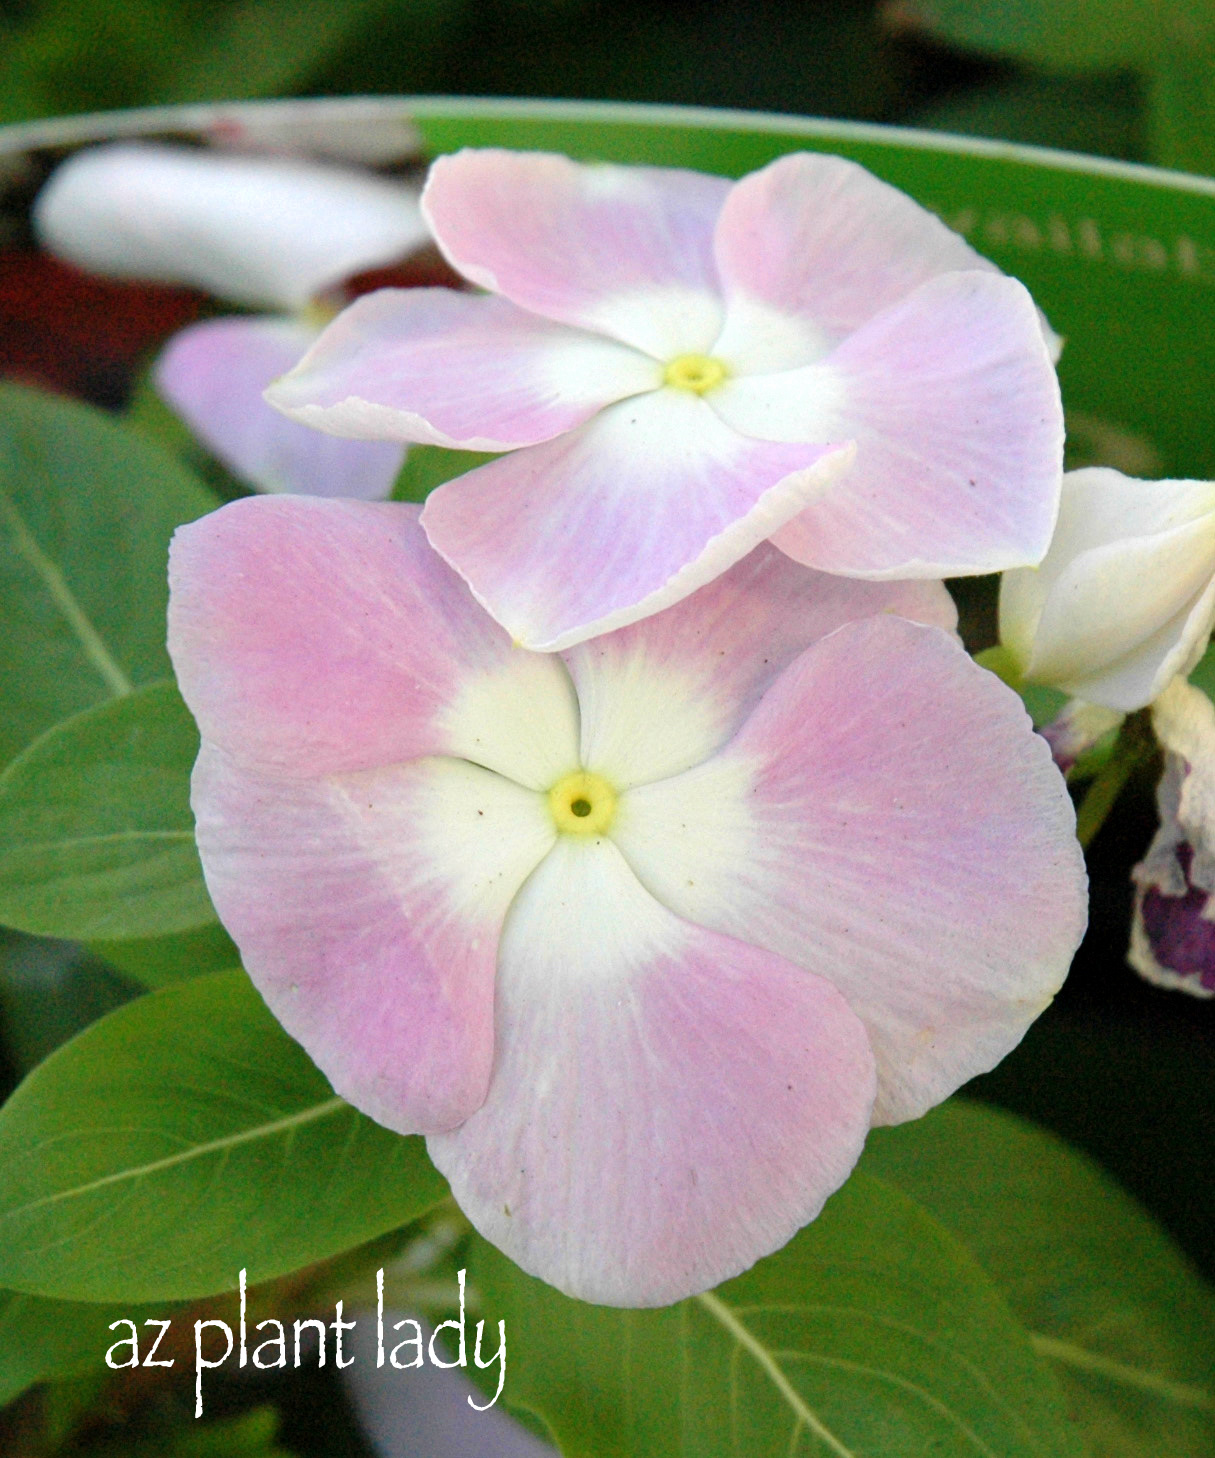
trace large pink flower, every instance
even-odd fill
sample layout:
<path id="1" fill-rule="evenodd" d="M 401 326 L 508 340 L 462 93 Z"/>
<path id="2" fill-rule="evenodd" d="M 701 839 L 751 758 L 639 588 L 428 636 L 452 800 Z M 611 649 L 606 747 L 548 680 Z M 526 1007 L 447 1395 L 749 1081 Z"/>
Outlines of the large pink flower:
<path id="1" fill-rule="evenodd" d="M 1083 871 L 1064 785 L 1012 692 L 970 661 L 949 632 L 954 612 L 940 583 L 872 584 L 814 573 L 766 545 L 675 608 L 557 656 L 514 647 L 425 541 L 412 507 L 333 500 L 246 498 L 180 530 L 173 548 L 169 647 L 204 740 L 193 786 L 199 845 L 213 899 L 269 1005 L 347 1099 L 394 1130 L 428 1133 L 431 1154 L 474 1224 L 528 1270 L 581 1298 L 620 1304 L 663 1304 L 719 1282 L 785 1242 L 848 1175 L 871 1122 L 915 1117 L 1010 1051 L 1059 986 L 1084 923 Z"/>
<path id="2" fill-rule="evenodd" d="M 1030 295 L 909 198 L 848 161 L 822 155 L 789 155 L 739 182 L 679 170 L 578 164 L 559 156 L 482 150 L 440 158 L 431 169 L 422 208 L 447 259 L 490 297 L 436 290 L 384 291 L 355 302 L 266 398 L 293 418 L 334 434 L 509 453 L 437 490 L 421 518 L 430 541 L 519 643 L 556 650 L 643 618 L 707 583 L 768 536 L 798 560 L 825 571 L 877 579 L 985 573 L 1039 561 L 1049 542 L 1061 485 L 1062 413 L 1050 349 Z"/>

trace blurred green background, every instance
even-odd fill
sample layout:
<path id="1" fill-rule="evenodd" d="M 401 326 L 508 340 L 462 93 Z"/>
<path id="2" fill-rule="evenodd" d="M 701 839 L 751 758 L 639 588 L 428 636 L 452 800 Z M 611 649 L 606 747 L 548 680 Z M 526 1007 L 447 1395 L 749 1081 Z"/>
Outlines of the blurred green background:
<path id="1" fill-rule="evenodd" d="M 619 99 L 738 107 L 926 126 L 1050 145 L 1207 172 L 1215 171 L 1215 9 L 1210 0 L 665 0 L 282 0 L 5 0 L 0 6 L 0 122 L 151 103 L 289 95 L 437 93 Z"/>

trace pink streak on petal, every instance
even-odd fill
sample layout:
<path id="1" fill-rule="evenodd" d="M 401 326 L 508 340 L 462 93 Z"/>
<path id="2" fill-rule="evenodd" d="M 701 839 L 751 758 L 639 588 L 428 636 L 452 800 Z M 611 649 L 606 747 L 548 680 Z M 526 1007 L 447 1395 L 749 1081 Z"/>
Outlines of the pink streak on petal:
<path id="1" fill-rule="evenodd" d="M 664 1305 L 713 1286 L 784 1244 L 844 1180 L 861 1150 L 873 1093 L 872 1057 L 862 1027 L 834 988 L 777 957 L 679 920 L 652 901 L 608 841 L 571 843 L 566 837 L 521 891 L 508 918 L 498 969 L 495 1072 L 485 1104 L 458 1129 L 429 1139 L 429 1152 L 477 1229 L 525 1269 L 578 1299 L 624 1306 Z"/>
<path id="2" fill-rule="evenodd" d="M 709 349 L 720 326 L 719 290 L 712 250 L 713 228 L 731 184 L 725 179 L 682 170 L 578 163 L 563 156 L 484 149 L 441 157 L 432 165 L 421 205 L 438 243 L 452 265 L 473 282 L 545 317 L 601 332 L 660 357 Z"/>
<path id="3" fill-rule="evenodd" d="M 883 616 L 849 624 L 804 652 L 771 687 L 735 740 L 713 760 L 687 774 L 630 791 L 620 846 L 644 883 L 673 911 L 729 935 L 743 936 L 833 982 L 865 1024 L 878 1059 L 878 1123 L 914 1118 L 1009 1053 L 1061 985 L 1086 923 L 1086 882 L 1067 788 L 1016 696 L 939 631 Z"/>
<path id="4" fill-rule="evenodd" d="M 244 964 L 278 1020 L 302 1044 L 340 1094 L 379 1122 L 405 1134 L 451 1128 L 480 1104 L 488 1084 L 493 1052 L 493 985 L 498 934 L 512 886 L 503 884 L 495 901 L 469 903 L 458 865 L 436 854 L 417 821 L 435 767 L 456 762 L 432 760 L 333 780 L 301 780 L 250 772 L 213 745 L 205 743 L 193 779 L 192 800 L 207 883 L 222 920 L 240 947 Z M 494 832 L 469 801 L 454 808 L 491 838 Z M 534 860 L 513 877 L 517 886 Z M 469 770 L 492 781 L 489 771 Z"/>
<path id="5" fill-rule="evenodd" d="M 336 435 L 381 440 L 412 441 L 473 450 L 500 451 L 548 440 L 583 423 L 605 405 L 661 383 L 655 362 L 618 343 L 533 316 L 504 300 L 442 289 L 384 289 L 361 297 L 336 319 L 290 373 L 270 386 L 265 399 L 296 421 Z"/>
<path id="6" fill-rule="evenodd" d="M 842 433 L 857 438 L 856 467 L 773 539 L 790 556 L 825 571 L 872 577 L 973 575 L 1038 562 L 1049 545 L 1061 491 L 1063 422 L 1058 383 L 1029 293 L 1014 279 L 964 272 L 934 279 L 849 338 L 819 367 L 843 385 L 842 402 L 831 421 L 833 438 Z"/>
<path id="7" fill-rule="evenodd" d="M 170 551 L 169 647 L 183 695 L 206 736 L 250 764 L 305 775 L 365 769 L 430 753 L 465 752 L 441 727 L 442 712 L 480 670 L 500 669 L 512 654 L 506 635 L 480 610 L 459 580 L 430 549 L 418 525 L 417 508 L 397 503 L 367 503 L 283 496 L 244 498 L 178 530 Z"/>
<path id="8" fill-rule="evenodd" d="M 757 299 L 776 312 L 804 320 L 832 340 L 840 339 L 898 301 L 922 283 L 944 272 L 996 268 L 925 208 L 855 163 L 835 156 L 801 153 L 780 158 L 734 186 L 716 224 L 715 251 L 727 301 Z"/>
<path id="9" fill-rule="evenodd" d="M 611 407 L 582 429 L 555 441 L 501 458 L 438 488 L 426 503 L 421 521 L 432 544 L 468 581 L 475 595 L 521 644 L 534 649 L 559 649 L 648 615 L 710 581 L 792 517 L 851 457 L 847 446 L 793 445 L 746 439 L 722 424 L 700 397 L 664 389 Z"/>
<path id="10" fill-rule="evenodd" d="M 223 318 L 196 323 L 175 335 L 155 364 L 156 388 L 215 456 L 236 476 L 261 491 L 382 500 L 389 496 L 406 453 L 400 445 L 377 441 L 341 442 L 286 419 L 261 399 L 264 388 L 294 365 L 315 341 L 318 332 L 288 318 Z"/>
<path id="11" fill-rule="evenodd" d="M 943 583 L 924 581 L 876 583 L 823 574 L 804 567 L 764 542 L 739 563 L 679 603 L 640 622 L 576 646 L 563 655 L 577 689 L 581 712 L 582 760 L 621 787 L 685 770 L 715 752 L 736 732 L 770 683 L 808 646 L 848 621 L 888 612 L 954 631 L 958 613 Z"/>

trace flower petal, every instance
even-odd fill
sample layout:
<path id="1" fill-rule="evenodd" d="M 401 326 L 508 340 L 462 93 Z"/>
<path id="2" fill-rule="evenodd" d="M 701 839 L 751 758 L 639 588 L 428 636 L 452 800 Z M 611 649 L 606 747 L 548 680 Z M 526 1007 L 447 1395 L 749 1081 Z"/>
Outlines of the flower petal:
<path id="1" fill-rule="evenodd" d="M 1083 697 L 1122 711 L 1138 709 L 1156 697 L 1175 674 L 1188 672 L 1201 653 L 1215 617 L 1215 483 L 1185 481 L 1138 481 L 1106 468 L 1088 468 L 1065 476 L 1059 519 L 1051 547 L 1040 567 L 1007 573 L 1000 586 L 1000 638 L 1018 656 L 1028 677 L 1059 685 Z"/>
<path id="2" fill-rule="evenodd" d="M 51 251 L 95 274 L 194 285 L 228 301 L 258 307 L 294 309 L 355 273 L 399 259 L 429 241 L 414 189 L 361 171 L 289 158 L 226 155 L 141 141 L 110 144 L 80 151 L 59 166 L 35 203 L 34 222 L 41 242 Z"/>
<path id="3" fill-rule="evenodd" d="M 781 158 L 740 181 L 730 192 L 716 226 L 715 253 L 727 302 L 726 326 L 715 350 L 743 370 L 764 372 L 794 368 L 815 360 L 834 344 L 929 279 L 946 272 L 978 269 L 998 271 L 928 210 L 855 163 L 830 155 L 799 153 Z"/>
<path id="4" fill-rule="evenodd" d="M 266 400 L 294 420 L 334 434 L 381 440 L 412 441 L 480 451 L 502 451 L 547 440 L 585 422 L 605 405 L 661 384 L 661 373 L 652 359 L 612 341 L 530 315 L 505 300 L 436 288 L 384 289 L 364 296 L 343 311 L 293 370 L 266 390 Z"/>
<path id="5" fill-rule="evenodd" d="M 235 502 L 177 531 L 170 553 L 169 645 L 183 695 L 207 737 L 246 764 L 303 776 L 369 769 L 439 752 L 467 758 L 538 789 L 577 764 L 578 718 L 572 687 L 561 661 L 512 648 L 507 637 L 477 606 L 462 583 L 431 551 L 418 525 L 417 507 L 394 503 L 366 503 L 302 497 L 255 497 Z"/>
<path id="6" fill-rule="evenodd" d="M 791 445 L 745 439 L 721 423 L 701 398 L 688 392 L 664 389 L 610 407 L 577 432 L 489 463 L 437 489 L 427 500 L 421 521 L 432 544 L 467 580 L 476 596 L 518 642 L 535 649 L 557 650 L 640 619 L 681 599 L 718 575 L 802 509 L 851 459 L 850 445 Z"/>
<path id="7" fill-rule="evenodd" d="M 1022 284 L 986 273 L 958 273 L 930 281 L 852 335 L 821 363 L 781 374 L 728 380 L 708 397 L 723 418 L 741 432 L 768 439 L 857 440 L 856 465 L 773 539 L 791 556 L 821 570 L 872 578 L 971 575 L 1039 561 L 1046 551 L 1054 524 L 1062 475 L 1063 424 L 1058 382 L 1040 331 L 1036 309 Z"/>
<path id="8" fill-rule="evenodd" d="M 183 329 L 171 340 L 154 367 L 157 389 L 208 448 L 235 475 L 260 491 L 383 500 L 390 495 L 406 453 L 401 445 L 379 441 L 342 441 L 320 435 L 271 409 L 261 397 L 264 387 L 297 362 L 315 340 L 318 332 L 288 317 L 211 319 Z"/>
<path id="9" fill-rule="evenodd" d="M 581 715 L 582 762 L 620 788 L 680 772 L 706 759 L 734 735 L 765 690 L 803 649 L 846 622 L 880 613 L 891 613 L 954 630 L 957 612 L 943 583 L 923 581 L 874 583 L 813 572 L 766 543 L 762 544 L 722 575 L 672 607 L 625 628 L 574 647 L 563 654 L 577 691 Z"/>
<path id="10" fill-rule="evenodd" d="M 625 1306 L 663 1305 L 715 1285 L 781 1245 L 817 1213 L 857 1160 L 874 1094 L 872 1059 L 863 1029 L 834 988 L 771 954 L 681 921 L 658 905 L 638 883 L 610 842 L 564 837 L 520 892 L 507 920 L 498 966 L 495 1071 L 485 1104 L 460 1127 L 428 1140 L 431 1155 L 476 1228 L 526 1270 L 579 1299 Z"/>
<path id="11" fill-rule="evenodd" d="M 675 913 L 729 935 L 743 936 L 834 982 L 866 1026 L 878 1060 L 878 1123 L 916 1117 L 1010 1052 L 1062 983 L 1085 924 L 1085 880 L 1070 801 L 1044 741 L 1033 733 L 1019 700 L 944 634 L 888 616 L 851 623 L 807 650 L 772 686 L 735 740 L 698 770 L 628 791 L 620 803 L 612 834 L 645 885 Z"/>
<path id="12" fill-rule="evenodd" d="M 1160 824 L 1143 861 L 1131 873 L 1137 888 L 1128 959 L 1134 969 L 1156 985 L 1206 998 L 1215 996 L 1215 921 L 1212 916 L 1215 887 L 1215 707 L 1204 692 L 1181 679 L 1174 679 L 1152 706 L 1152 722 L 1164 753 L 1164 771 L 1156 793 Z"/>
<path id="13" fill-rule="evenodd" d="M 477 766 L 442 757 L 327 779 L 303 780 L 249 771 L 212 744 L 205 743 L 192 782 L 198 841 L 209 890 L 251 976 L 279 1021 L 300 1042 L 341 1095 L 381 1123 L 402 1133 L 430 1132 L 458 1125 L 483 1100 L 492 1067 L 495 958 L 503 917 L 518 888 L 552 845 L 555 832 L 541 797 Z"/>
<path id="14" fill-rule="evenodd" d="M 454 267 L 475 283 L 545 317 L 609 335 L 661 359 L 709 349 L 721 329 L 721 305 L 712 248 L 713 228 L 731 184 L 726 179 L 675 169 L 578 163 L 556 154 L 467 149 L 435 160 L 423 192 L 422 207 L 438 244 Z"/>

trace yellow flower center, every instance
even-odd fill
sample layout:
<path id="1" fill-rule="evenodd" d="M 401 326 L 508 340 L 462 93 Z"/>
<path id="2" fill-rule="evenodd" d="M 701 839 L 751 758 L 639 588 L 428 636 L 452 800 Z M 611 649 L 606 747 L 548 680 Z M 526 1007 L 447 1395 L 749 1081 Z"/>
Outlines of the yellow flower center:
<path id="1" fill-rule="evenodd" d="M 719 384 L 728 376 L 727 367 L 720 359 L 698 354 L 686 354 L 675 358 L 667 364 L 664 375 L 664 384 L 701 395 Z"/>
<path id="2" fill-rule="evenodd" d="M 617 797 L 611 785 L 599 775 L 581 770 L 565 776 L 550 789 L 548 796 L 549 807 L 558 830 L 567 833 L 581 835 L 600 835 L 608 829 L 614 816 Z"/>

